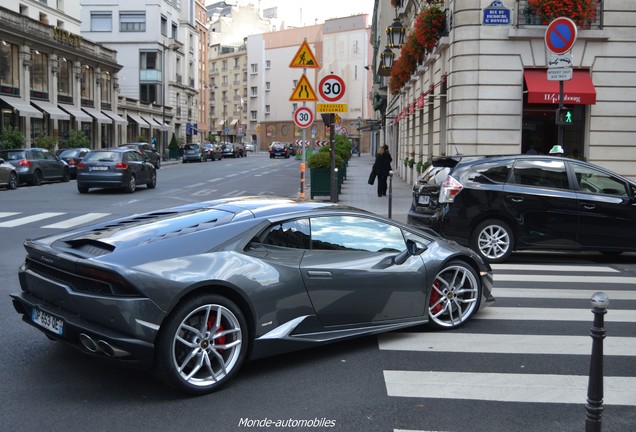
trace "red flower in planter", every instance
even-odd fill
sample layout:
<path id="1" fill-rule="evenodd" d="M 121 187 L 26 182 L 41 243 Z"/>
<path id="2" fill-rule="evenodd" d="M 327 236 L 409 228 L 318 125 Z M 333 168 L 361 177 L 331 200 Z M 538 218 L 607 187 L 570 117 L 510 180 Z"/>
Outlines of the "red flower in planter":
<path id="1" fill-rule="evenodd" d="M 580 27 L 589 27 L 589 23 L 596 18 L 598 11 L 598 0 L 528 0 L 528 7 L 541 18 L 542 24 L 547 25 L 554 19 L 560 17 L 566 17 L 571 19 Z"/>

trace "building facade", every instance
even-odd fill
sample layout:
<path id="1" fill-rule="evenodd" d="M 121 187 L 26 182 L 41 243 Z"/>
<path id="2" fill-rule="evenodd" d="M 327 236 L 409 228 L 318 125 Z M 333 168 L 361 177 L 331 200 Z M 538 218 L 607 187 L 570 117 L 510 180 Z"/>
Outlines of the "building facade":
<path id="1" fill-rule="evenodd" d="M 578 27 L 576 40 L 571 51 L 572 79 L 563 80 L 564 90 L 562 100 L 558 80 L 549 80 L 547 72 L 555 58 L 545 42 L 547 22 L 523 0 L 486 1 L 452 0 L 431 2 L 397 1 L 376 1 L 376 22 L 382 19 L 378 13 L 396 13 L 409 33 L 423 8 L 440 7 L 446 14 L 446 28 L 433 49 L 420 59 L 409 80 L 393 92 L 388 91 L 384 106 L 378 102 L 378 117 L 384 121 L 383 136 L 397 157 L 400 176 L 410 181 L 415 180 L 417 162 L 425 161 L 435 155 L 468 154 L 518 154 L 532 150 L 545 154 L 561 139 L 567 156 L 585 159 L 631 178 L 636 178 L 636 126 L 634 120 L 636 109 L 636 12 L 636 2 L 625 0 L 595 0 L 597 13 Z M 569 122 L 560 128 L 556 123 L 555 113 L 561 100 L 568 111 Z M 376 78 L 375 96 L 382 100 L 382 90 L 391 89 L 391 80 Z"/>
<path id="2" fill-rule="evenodd" d="M 39 137 L 52 137 L 58 147 L 62 148 L 71 130 L 83 130 L 95 148 L 123 142 L 126 122 L 118 113 L 118 73 L 121 68 L 115 51 L 85 38 L 80 31 L 80 2 L 60 2 L 53 6 L 34 0 L 8 0 L 0 9 L 0 130 L 11 128 L 19 129 L 25 135 L 27 147 L 37 145 Z"/>

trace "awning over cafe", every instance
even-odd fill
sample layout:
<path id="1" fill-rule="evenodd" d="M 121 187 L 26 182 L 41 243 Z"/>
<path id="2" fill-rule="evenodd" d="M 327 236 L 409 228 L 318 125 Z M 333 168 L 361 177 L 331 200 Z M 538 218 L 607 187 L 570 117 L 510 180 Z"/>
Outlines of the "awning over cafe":
<path id="1" fill-rule="evenodd" d="M 21 99 L 17 97 L 4 96 L 0 96 L 0 100 L 1 100 L 12 107 L 19 112 L 20 117 L 28 117 L 43 118 L 42 112 Z"/>
<path id="2" fill-rule="evenodd" d="M 47 101 L 31 100 L 31 102 L 35 107 L 48 114 L 51 119 L 64 120 L 70 120 L 70 115 L 63 111 L 53 104 Z"/>
<path id="3" fill-rule="evenodd" d="M 549 81 L 547 78 L 547 69 L 526 69 L 524 72 L 524 77 L 528 93 L 528 103 L 533 104 L 559 104 L 559 81 Z M 571 80 L 564 80 L 564 94 L 563 103 L 573 105 L 579 104 L 584 105 L 596 103 L 596 92 L 588 69 L 574 69 Z"/>

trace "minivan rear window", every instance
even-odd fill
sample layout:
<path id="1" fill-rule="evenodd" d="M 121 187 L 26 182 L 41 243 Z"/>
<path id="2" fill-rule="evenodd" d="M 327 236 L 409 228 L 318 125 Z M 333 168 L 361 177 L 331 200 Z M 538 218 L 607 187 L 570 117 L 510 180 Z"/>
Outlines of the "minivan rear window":
<path id="1" fill-rule="evenodd" d="M 477 183 L 489 184 L 498 183 L 505 183 L 508 179 L 512 166 L 512 160 L 507 161 L 487 162 L 473 165 L 472 168 L 477 174 L 471 180 Z"/>

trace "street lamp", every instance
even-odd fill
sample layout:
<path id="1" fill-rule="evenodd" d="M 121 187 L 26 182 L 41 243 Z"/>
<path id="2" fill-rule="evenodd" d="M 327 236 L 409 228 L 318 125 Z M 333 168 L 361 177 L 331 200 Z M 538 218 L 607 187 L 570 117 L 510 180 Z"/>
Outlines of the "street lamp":
<path id="1" fill-rule="evenodd" d="M 178 45 L 175 43 L 171 43 L 167 45 L 167 47 L 165 43 L 161 45 L 163 49 L 162 58 L 162 123 L 161 128 L 162 134 L 162 138 L 161 147 L 159 153 L 165 159 L 165 153 L 167 146 L 167 141 L 168 129 L 166 123 L 166 118 L 167 86 L 166 59 L 166 48 L 169 50 L 174 50 L 178 49 Z"/>

